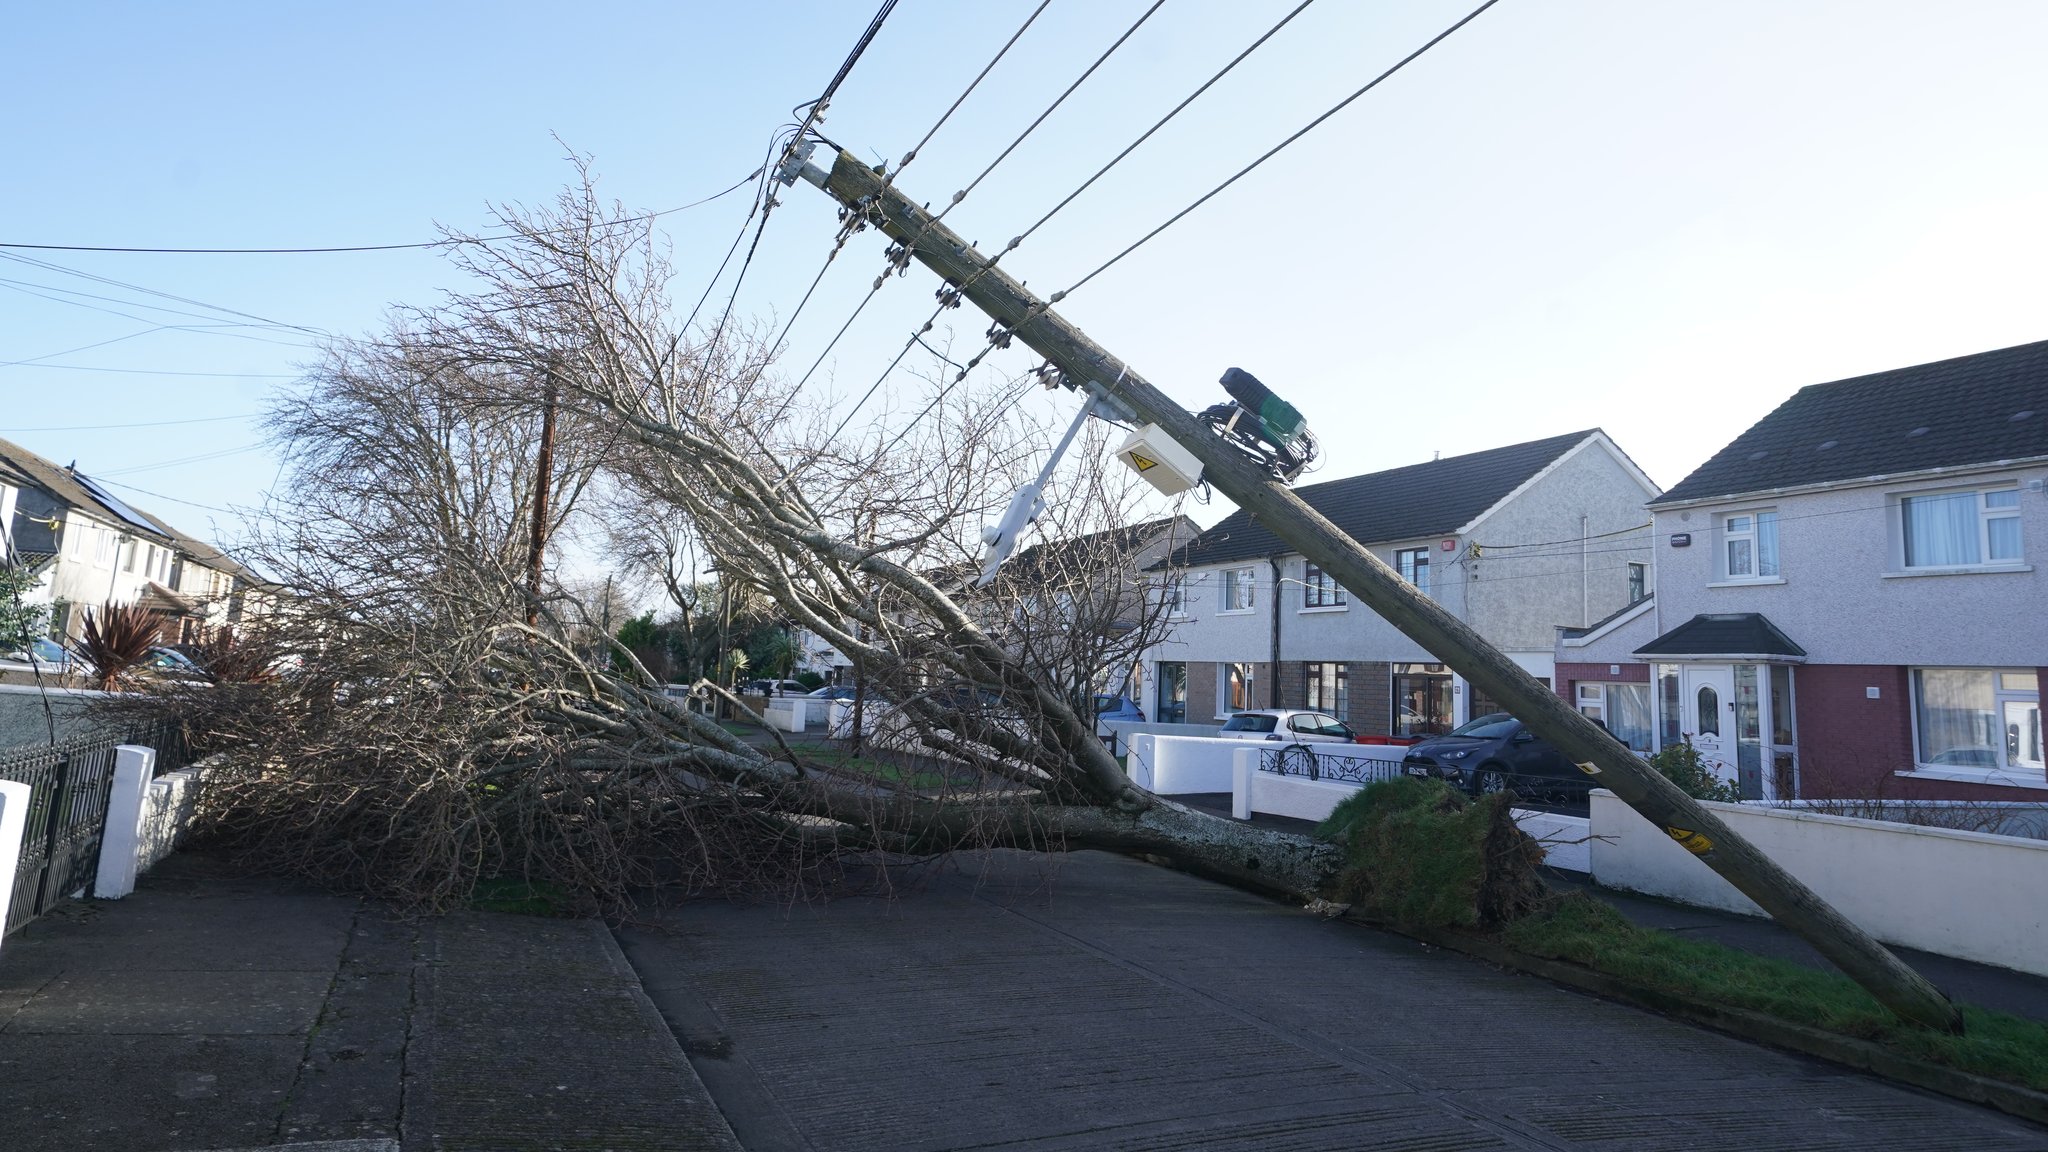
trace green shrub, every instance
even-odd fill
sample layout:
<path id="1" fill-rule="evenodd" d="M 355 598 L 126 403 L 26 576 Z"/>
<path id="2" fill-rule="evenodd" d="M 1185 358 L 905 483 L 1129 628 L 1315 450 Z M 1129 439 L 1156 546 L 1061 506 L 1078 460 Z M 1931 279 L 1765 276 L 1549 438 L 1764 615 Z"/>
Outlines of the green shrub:
<path id="1" fill-rule="evenodd" d="M 1344 847 L 1348 860 L 1335 885 L 1338 897 L 1409 931 L 1488 927 L 1512 920 L 1541 905 L 1545 895 L 1537 870 L 1543 854 L 1539 846 L 1514 825 L 1506 795 L 1487 796 L 1473 803 L 1441 781 L 1403 778 L 1372 784 L 1338 806 L 1318 829 L 1318 835 Z"/>
<path id="2" fill-rule="evenodd" d="M 793 674 L 792 679 L 805 686 L 806 690 L 815 690 L 825 685 L 825 678 L 818 673 L 806 669 Z"/>
<path id="3" fill-rule="evenodd" d="M 1735 783 L 1723 781 L 1701 762 L 1700 754 L 1687 736 L 1679 744 L 1667 746 L 1649 758 L 1649 764 L 1692 798 L 1706 801 L 1735 802 L 1741 799 L 1739 787 Z"/>

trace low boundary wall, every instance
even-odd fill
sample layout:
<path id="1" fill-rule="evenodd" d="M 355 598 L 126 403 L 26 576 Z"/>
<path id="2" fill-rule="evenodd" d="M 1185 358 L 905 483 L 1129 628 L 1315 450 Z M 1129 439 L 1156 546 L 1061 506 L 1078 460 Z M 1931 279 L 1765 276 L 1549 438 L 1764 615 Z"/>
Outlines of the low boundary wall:
<path id="1" fill-rule="evenodd" d="M 1706 802 L 1707 808 L 1880 941 L 2048 976 L 2048 841 L 1828 815 L 1796 809 Z M 1763 911 L 1657 827 L 1605 790 L 1594 790 L 1591 799 L 1591 871 L 1598 884 L 1759 917 Z"/>

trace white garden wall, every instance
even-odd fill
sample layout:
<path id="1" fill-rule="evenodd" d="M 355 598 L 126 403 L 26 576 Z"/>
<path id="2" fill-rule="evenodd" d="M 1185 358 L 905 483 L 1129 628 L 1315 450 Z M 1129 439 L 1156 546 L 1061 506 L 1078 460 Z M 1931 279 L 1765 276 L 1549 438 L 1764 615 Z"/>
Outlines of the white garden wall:
<path id="1" fill-rule="evenodd" d="M 1885 942 L 2043 975 L 2048 970 L 2048 842 L 1827 815 L 1792 809 L 1710 803 L 1704 805 L 1870 934 Z M 1659 829 L 1604 789 L 1592 792 L 1591 871 L 1598 884 L 1749 915 L 1763 915 L 1762 910 Z"/>

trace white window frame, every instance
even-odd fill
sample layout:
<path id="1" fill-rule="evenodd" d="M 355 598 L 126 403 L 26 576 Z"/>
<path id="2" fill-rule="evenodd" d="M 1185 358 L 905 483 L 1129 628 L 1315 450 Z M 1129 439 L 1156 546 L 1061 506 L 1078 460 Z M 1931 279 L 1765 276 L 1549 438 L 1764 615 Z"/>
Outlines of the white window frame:
<path id="1" fill-rule="evenodd" d="M 1610 688 L 1623 687 L 1641 691 L 1643 696 L 1643 712 L 1649 722 L 1644 734 L 1647 747 L 1633 750 L 1647 756 L 1658 740 L 1658 727 L 1656 713 L 1656 685 L 1652 683 L 1629 681 L 1581 681 L 1576 684 L 1575 705 L 1581 714 L 1598 721 L 1620 740 L 1621 734 L 1615 732 L 1611 725 L 1608 694 Z"/>
<path id="2" fill-rule="evenodd" d="M 2010 520 L 2017 524 L 2021 523 L 2021 489 L 2016 480 L 1969 486 L 1955 486 L 1899 492 L 1890 497 L 1893 537 L 1892 557 L 1898 573 L 1912 575 L 1938 573 L 2023 569 L 2026 565 L 2024 539 L 2018 556 L 1993 560 L 1991 556 L 1991 529 L 1993 522 Z M 1911 529 L 1907 518 L 1911 500 L 1952 496 L 1974 494 L 1977 523 L 1976 544 L 1977 559 L 1973 562 L 1909 563 L 1908 550 Z M 1991 506 L 1990 498 L 2007 494 L 2013 497 L 2011 505 Z"/>
<path id="3" fill-rule="evenodd" d="M 2034 765 L 2010 763 L 2002 736 L 2004 716 L 2009 703 L 2040 705 L 2039 670 L 2035 668 L 1926 666 L 1915 666 L 1908 669 L 1908 712 L 1911 723 L 1911 754 L 1914 768 L 1895 774 L 1996 785 L 2041 788 L 2048 785 L 2048 773 Z M 1995 749 L 1999 763 L 1996 767 L 1935 764 L 1922 761 L 1921 704 L 1921 673 L 1928 671 L 1954 671 L 1987 672 L 1992 676 L 1991 716 L 1997 728 L 1991 747 Z M 2008 675 L 2036 676 L 2036 688 L 2032 690 L 2005 686 Z"/>
<path id="4" fill-rule="evenodd" d="M 1222 592 L 1218 614 L 1248 614 L 1256 609 L 1257 567 L 1249 565 L 1224 569 L 1220 577 Z M 1236 602 L 1242 598 L 1242 605 Z"/>
<path id="5" fill-rule="evenodd" d="M 1304 561 L 1302 584 L 1303 603 L 1301 611 L 1307 612 L 1344 610 L 1348 608 L 1348 592 L 1329 574 L 1313 563 Z"/>
<path id="6" fill-rule="evenodd" d="M 1172 574 L 1161 582 L 1160 605 L 1164 616 L 1170 619 L 1183 619 L 1187 614 L 1187 603 L 1185 578 L 1180 574 Z"/>
<path id="7" fill-rule="evenodd" d="M 1304 697 L 1310 710 L 1328 713 L 1343 721 L 1348 713 L 1348 665 L 1344 662 L 1322 661 L 1309 661 L 1304 664 Z"/>
<path id="8" fill-rule="evenodd" d="M 1256 665 L 1252 662 L 1223 662 L 1218 665 L 1217 684 L 1217 703 L 1216 716 L 1229 717 L 1241 711 L 1256 711 Z M 1232 707 L 1230 688 L 1233 672 L 1241 671 L 1244 705 L 1240 707 Z"/>
<path id="9" fill-rule="evenodd" d="M 1717 516 L 1718 552 L 1716 562 L 1716 574 L 1719 581 L 1727 583 L 1759 583 L 1782 581 L 1782 542 L 1778 529 L 1781 518 L 1774 506 L 1730 511 Z M 1749 556 L 1749 571 L 1740 573 L 1734 571 L 1730 559 L 1732 545 L 1738 541 L 1746 542 Z M 1764 571 L 1764 547 L 1766 516 L 1769 520 L 1772 559 L 1776 567 L 1770 572 Z M 1743 525 L 1740 529 L 1734 526 L 1739 521 Z"/>
<path id="10" fill-rule="evenodd" d="M 94 556 L 93 562 L 95 567 L 112 568 L 118 560 L 118 538 L 111 532 L 95 525 Z"/>

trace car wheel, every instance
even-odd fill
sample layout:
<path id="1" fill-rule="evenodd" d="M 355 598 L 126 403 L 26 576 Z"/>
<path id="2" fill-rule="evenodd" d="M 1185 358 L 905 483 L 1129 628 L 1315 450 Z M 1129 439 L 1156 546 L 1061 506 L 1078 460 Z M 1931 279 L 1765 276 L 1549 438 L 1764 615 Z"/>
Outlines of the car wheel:
<path id="1" fill-rule="evenodd" d="M 1486 796 L 1508 791 L 1508 781 L 1505 773 L 1498 764 L 1487 764 L 1479 767 L 1475 772 L 1471 787 L 1473 796 Z"/>

